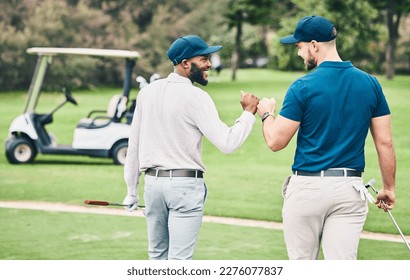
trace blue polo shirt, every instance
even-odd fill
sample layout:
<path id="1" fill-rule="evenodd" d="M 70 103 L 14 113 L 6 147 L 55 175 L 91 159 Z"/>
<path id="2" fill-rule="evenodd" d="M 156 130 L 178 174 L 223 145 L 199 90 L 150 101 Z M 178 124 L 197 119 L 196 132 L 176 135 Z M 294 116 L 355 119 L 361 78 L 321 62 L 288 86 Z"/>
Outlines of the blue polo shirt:
<path id="1" fill-rule="evenodd" d="M 315 172 L 332 168 L 352 168 L 363 172 L 365 167 L 364 147 L 370 124 L 372 118 L 390 114 L 389 108 L 380 85 L 376 78 L 354 67 L 350 61 L 340 62 L 324 61 L 317 68 L 294 82 L 289 88 L 286 94 L 280 115 L 300 123 L 297 139 L 297 145 L 292 170 L 307 171 Z"/>

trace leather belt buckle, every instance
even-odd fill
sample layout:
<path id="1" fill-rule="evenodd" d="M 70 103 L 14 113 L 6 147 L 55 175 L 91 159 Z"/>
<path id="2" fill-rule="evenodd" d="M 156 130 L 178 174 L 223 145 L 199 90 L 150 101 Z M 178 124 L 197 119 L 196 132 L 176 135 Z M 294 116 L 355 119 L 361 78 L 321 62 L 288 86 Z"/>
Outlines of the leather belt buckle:
<path id="1" fill-rule="evenodd" d="M 200 178 L 203 178 L 203 172 L 199 170 L 185 169 L 162 170 L 152 168 L 148 168 L 145 172 L 146 175 L 158 177 L 167 177 L 171 178 L 176 177 Z"/>

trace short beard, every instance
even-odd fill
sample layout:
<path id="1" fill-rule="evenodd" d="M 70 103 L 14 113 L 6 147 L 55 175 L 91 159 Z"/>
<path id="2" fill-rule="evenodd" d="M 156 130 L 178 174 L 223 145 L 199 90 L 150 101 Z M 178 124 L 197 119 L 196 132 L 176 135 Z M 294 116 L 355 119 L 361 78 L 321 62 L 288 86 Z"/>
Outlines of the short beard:
<path id="1" fill-rule="evenodd" d="M 192 83 L 196 82 L 204 86 L 205 86 L 208 84 L 208 80 L 204 79 L 203 76 L 203 71 L 194 63 L 192 63 L 191 66 L 190 75 L 189 73 L 189 78 L 192 82 Z"/>
<path id="2" fill-rule="evenodd" d="M 306 62 L 306 69 L 309 71 L 313 69 L 317 66 L 317 64 L 315 60 L 312 55 L 312 54 L 308 49 L 308 58 Z"/>

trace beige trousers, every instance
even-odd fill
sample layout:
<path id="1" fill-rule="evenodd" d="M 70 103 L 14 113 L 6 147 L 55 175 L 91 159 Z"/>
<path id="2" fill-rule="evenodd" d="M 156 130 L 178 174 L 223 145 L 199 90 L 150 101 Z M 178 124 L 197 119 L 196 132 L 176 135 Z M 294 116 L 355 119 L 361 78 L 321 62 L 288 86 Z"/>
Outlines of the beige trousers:
<path id="1" fill-rule="evenodd" d="M 360 237 L 366 218 L 368 210 L 367 202 L 362 200 L 353 185 L 364 183 L 361 177 L 316 177 L 292 175 L 286 178 L 283 187 L 284 204 L 282 213 L 283 217 L 284 236 L 289 259 L 293 260 L 300 259 L 311 260 L 318 259 L 320 246 L 321 243 L 325 259 L 340 260 L 356 260 Z"/>

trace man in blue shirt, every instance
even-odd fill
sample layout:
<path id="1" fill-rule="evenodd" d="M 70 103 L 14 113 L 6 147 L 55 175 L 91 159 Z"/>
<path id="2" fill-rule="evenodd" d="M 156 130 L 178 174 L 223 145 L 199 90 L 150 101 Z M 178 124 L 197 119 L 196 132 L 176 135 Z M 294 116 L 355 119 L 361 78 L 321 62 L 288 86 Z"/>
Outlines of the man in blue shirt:
<path id="1" fill-rule="evenodd" d="M 317 259 L 321 242 L 325 259 L 356 259 L 360 237 L 368 210 L 367 203 L 353 186 L 363 185 L 362 174 L 365 168 L 364 149 L 366 137 L 370 128 L 377 152 L 384 187 L 378 194 L 376 204 L 386 211 L 392 209 L 395 203 L 395 182 L 396 162 L 391 130 L 390 111 L 379 82 L 372 76 L 354 67 L 350 61 L 342 61 L 337 51 L 336 44 L 337 31 L 333 24 L 325 18 L 318 16 L 303 17 L 298 23 L 294 34 L 280 39 L 283 44 L 296 44 L 298 51 L 298 55 L 303 59 L 307 69 L 312 71 L 297 80 L 289 87 L 279 116 L 275 119 L 276 102 L 274 98 L 261 100 L 258 106 L 258 114 L 262 117 L 264 138 L 271 151 L 277 151 L 285 148 L 298 129 L 297 144 L 292 170 L 294 174 L 286 179 L 283 186 L 284 205 L 283 214 L 284 235 L 289 259 Z"/>

